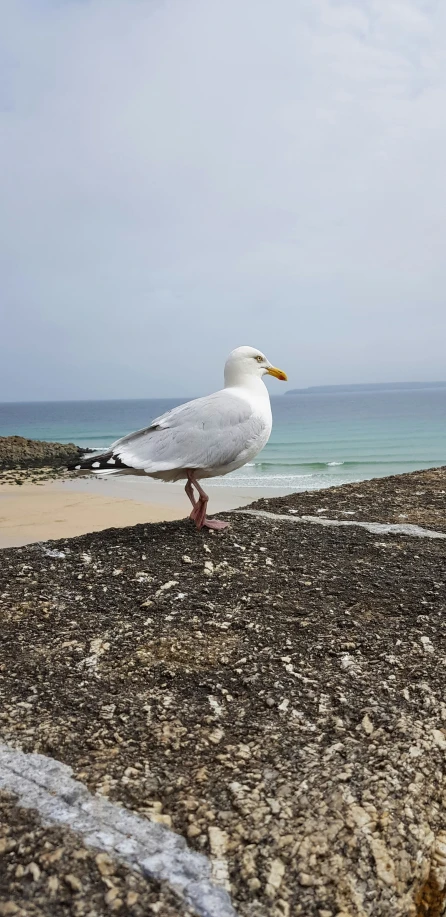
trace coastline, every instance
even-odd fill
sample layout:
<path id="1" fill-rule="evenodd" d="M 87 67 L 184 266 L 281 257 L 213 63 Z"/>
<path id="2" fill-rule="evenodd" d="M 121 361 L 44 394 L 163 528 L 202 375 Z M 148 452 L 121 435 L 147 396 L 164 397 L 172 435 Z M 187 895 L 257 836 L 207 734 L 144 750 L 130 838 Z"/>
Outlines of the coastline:
<path id="1" fill-rule="evenodd" d="M 184 483 L 166 484 L 147 477 L 131 476 L 79 476 L 65 467 L 85 451 L 73 443 L 65 444 L 27 439 L 19 436 L 0 437 L 0 548 L 18 547 L 42 541 L 80 536 L 110 528 L 124 528 L 135 524 L 165 522 L 186 518 L 190 512 L 190 504 L 184 492 Z M 282 495 L 289 492 L 289 488 L 264 488 L 232 486 L 228 483 L 207 486 L 210 498 L 210 514 L 226 512 L 246 505 L 256 499 Z"/>
<path id="2" fill-rule="evenodd" d="M 82 451 L 75 443 L 65 444 L 31 440 L 15 436 L 0 438 L 0 548 L 20 547 L 42 541 L 80 536 L 110 528 L 124 528 L 137 524 L 167 522 L 187 518 L 191 509 L 182 483 L 167 484 L 147 477 L 133 476 L 79 476 L 65 467 Z M 363 497 L 370 493 L 369 517 L 377 492 L 384 493 L 387 489 L 399 491 L 398 481 L 403 482 L 402 514 L 394 522 L 403 523 L 408 520 L 404 511 L 411 502 L 408 490 L 420 481 L 427 503 L 423 510 L 418 506 L 417 522 L 435 524 L 441 520 L 443 509 L 439 494 L 429 511 L 425 488 L 427 481 L 436 481 L 438 474 L 443 475 L 443 469 L 436 467 L 388 477 L 375 477 L 361 483 L 341 483 L 323 488 L 302 490 L 279 485 L 259 486 L 234 484 L 230 477 L 206 481 L 206 489 L 210 496 L 209 511 L 212 515 L 244 507 L 254 502 L 260 509 L 276 498 L 276 506 L 282 501 L 290 513 L 294 505 L 304 506 L 310 515 L 321 490 L 327 494 L 323 501 L 331 506 L 331 518 L 338 518 L 337 509 L 346 518 L 358 518 L 357 512 L 351 512 L 350 497 L 360 487 Z"/>

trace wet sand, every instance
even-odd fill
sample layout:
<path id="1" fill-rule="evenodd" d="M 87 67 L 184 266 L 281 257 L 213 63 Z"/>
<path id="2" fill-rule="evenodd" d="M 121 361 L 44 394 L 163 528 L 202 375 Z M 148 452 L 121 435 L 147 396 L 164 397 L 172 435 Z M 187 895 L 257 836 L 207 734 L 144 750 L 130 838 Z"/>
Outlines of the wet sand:
<path id="1" fill-rule="evenodd" d="M 20 546 L 35 542 L 75 536 L 112 527 L 122 527 L 147 522 L 158 522 L 184 518 L 190 513 L 190 507 L 182 484 L 166 484 L 148 479 L 122 477 L 118 478 L 87 478 L 22 485 L 0 484 L 0 548 Z M 246 505 L 261 496 L 268 496 L 263 489 L 209 485 L 210 513 L 213 514 Z M 278 495 L 284 491 L 276 490 L 273 495 Z"/>

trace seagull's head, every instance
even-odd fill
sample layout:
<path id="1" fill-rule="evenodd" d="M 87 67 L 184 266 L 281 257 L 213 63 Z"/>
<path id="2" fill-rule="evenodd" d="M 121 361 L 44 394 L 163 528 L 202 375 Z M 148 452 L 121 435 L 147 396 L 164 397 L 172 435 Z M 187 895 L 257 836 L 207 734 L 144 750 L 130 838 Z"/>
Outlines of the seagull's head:
<path id="1" fill-rule="evenodd" d="M 236 385 L 242 383 L 246 377 L 261 377 L 265 375 L 271 375 L 282 381 L 287 381 L 287 375 L 281 370 L 271 364 L 267 358 L 261 351 L 249 346 L 242 346 L 233 350 L 230 354 L 225 365 L 225 385 Z"/>

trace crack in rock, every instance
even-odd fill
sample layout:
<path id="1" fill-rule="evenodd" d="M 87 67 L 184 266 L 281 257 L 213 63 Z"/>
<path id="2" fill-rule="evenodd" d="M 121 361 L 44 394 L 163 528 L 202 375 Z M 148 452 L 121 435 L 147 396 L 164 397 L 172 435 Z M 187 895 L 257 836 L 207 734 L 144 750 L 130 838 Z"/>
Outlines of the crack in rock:
<path id="1" fill-rule="evenodd" d="M 333 520 L 317 516 L 305 515 L 301 516 L 281 514 L 260 510 L 240 509 L 235 512 L 263 518 L 275 521 L 283 521 L 291 523 L 303 523 L 307 522 L 327 527 L 361 527 L 373 534 L 385 534 L 408 535 L 414 537 L 437 539 L 446 539 L 446 533 L 439 532 L 411 524 L 400 524 L 384 523 L 347 520 Z"/>
<path id="2" fill-rule="evenodd" d="M 165 881 L 191 905 L 200 917 L 237 917 L 227 892 L 210 881 L 212 866 L 207 857 L 190 849 L 184 838 L 163 826 L 153 823 L 119 806 L 97 796 L 93 796 L 82 783 L 72 779 L 72 768 L 44 755 L 22 752 L 0 742 L 0 788 L 18 795 L 18 804 L 25 808 L 37 810 L 44 825 L 64 825 L 81 835 L 86 845 L 105 851 L 151 878 Z"/>

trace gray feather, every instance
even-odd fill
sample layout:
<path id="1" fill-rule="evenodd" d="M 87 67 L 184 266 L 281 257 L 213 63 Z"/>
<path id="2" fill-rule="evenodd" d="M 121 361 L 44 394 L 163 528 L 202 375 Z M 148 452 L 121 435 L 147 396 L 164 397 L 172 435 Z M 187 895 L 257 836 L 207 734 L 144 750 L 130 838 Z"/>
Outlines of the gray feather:
<path id="1" fill-rule="evenodd" d="M 248 402 L 226 389 L 181 405 L 155 419 L 149 427 L 130 434 L 115 442 L 110 451 L 129 467 L 152 473 L 182 468 L 203 469 L 226 466 L 237 460 L 262 433 L 264 424 Z"/>

